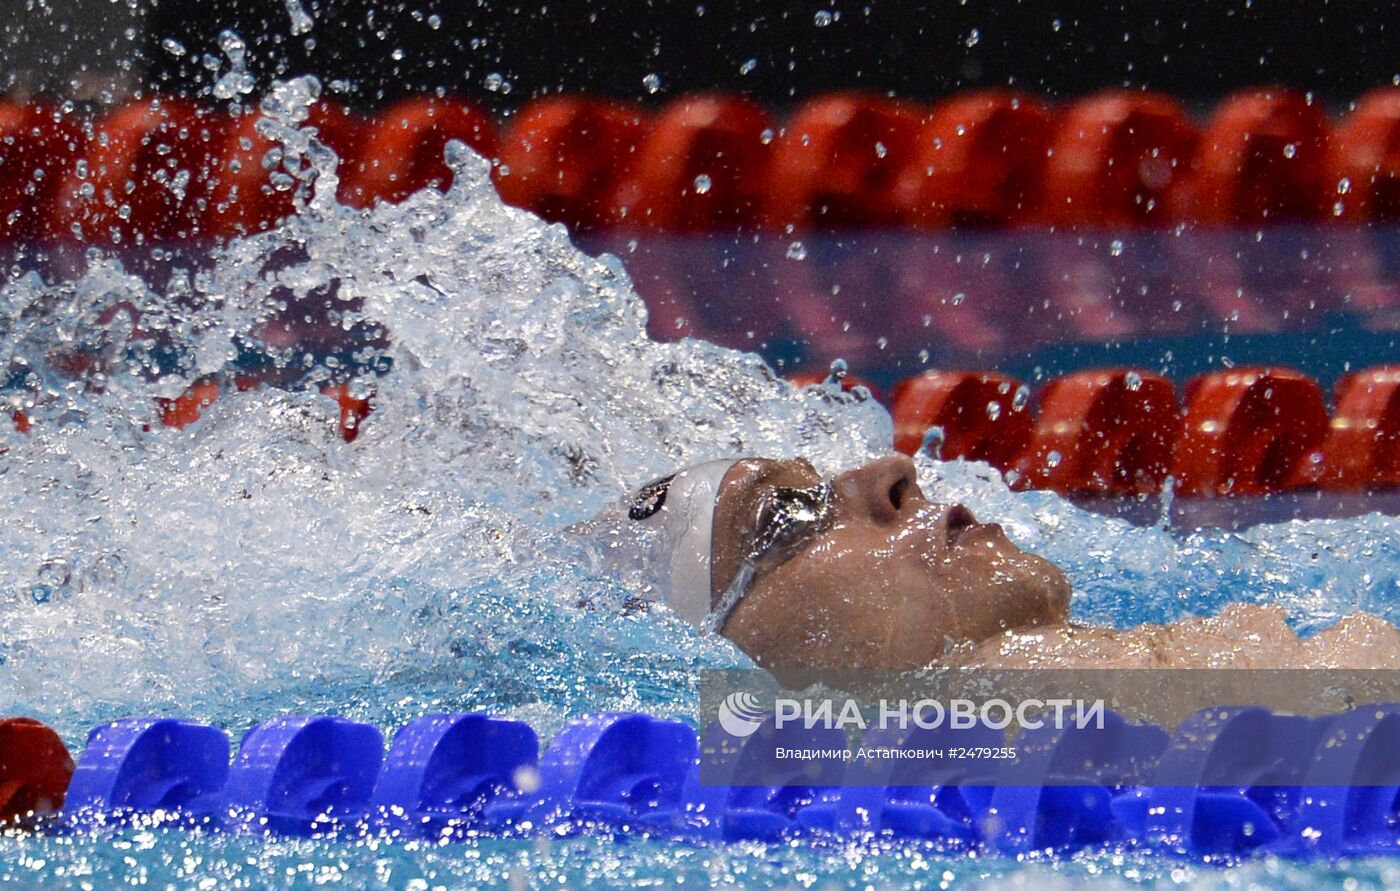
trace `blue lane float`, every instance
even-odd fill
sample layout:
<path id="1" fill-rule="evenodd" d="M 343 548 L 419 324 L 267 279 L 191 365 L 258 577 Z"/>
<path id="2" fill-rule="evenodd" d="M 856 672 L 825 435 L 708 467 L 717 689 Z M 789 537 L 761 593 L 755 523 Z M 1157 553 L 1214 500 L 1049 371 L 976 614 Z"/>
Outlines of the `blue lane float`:
<path id="1" fill-rule="evenodd" d="M 139 815 L 179 813 L 190 819 L 209 818 L 221 809 L 221 796 L 229 776 L 230 741 L 222 730 L 186 721 L 150 718 L 125 718 L 93 729 L 69 785 L 64 811 L 70 822 L 79 826 Z"/>
<path id="2" fill-rule="evenodd" d="M 1400 706 L 1364 707 L 1332 720 L 1316 750 L 1299 797 L 1299 810 L 1295 825 L 1302 828 L 1279 847 L 1280 852 L 1293 855 L 1348 856 L 1394 855 L 1400 852 L 1400 748 Z"/>
<path id="3" fill-rule="evenodd" d="M 560 731 L 541 760 L 537 790 L 522 800 L 515 822 L 533 827 L 555 826 L 564 821 L 620 829 L 663 829 L 669 825 L 680 808 L 685 773 L 696 758 L 696 733 L 685 723 L 635 714 L 607 714 L 575 720 Z"/>
<path id="4" fill-rule="evenodd" d="M 1113 801 L 1126 789 L 1141 782 L 1168 744 L 1168 734 L 1157 726 L 1132 724 L 1107 711 L 1103 726 L 1053 728 L 1048 725 L 1027 731 L 1017 742 L 1018 757 L 997 774 L 997 784 L 981 787 L 987 797 L 983 807 L 984 837 L 998 852 L 1018 854 L 1039 850 L 1073 851 L 1092 845 L 1126 840 L 1113 809 Z"/>
<path id="5" fill-rule="evenodd" d="M 266 828 L 286 835 L 311 835 L 332 831 L 366 816 L 383 756 L 383 739 L 378 728 L 337 717 L 292 717 L 278 717 L 255 727 L 244 736 L 224 791 L 224 806 L 231 822 L 255 829 Z"/>
<path id="6" fill-rule="evenodd" d="M 903 756 L 897 760 L 856 760 L 849 765 L 841 786 L 830 799 L 804 808 L 798 817 L 804 827 L 844 835 L 878 835 L 934 841 L 949 845 L 971 845 L 978 837 L 975 821 L 984 817 L 989 784 L 995 783 L 996 771 L 990 762 Z M 934 728 L 870 728 L 861 738 L 861 747 L 868 749 L 891 749 L 909 753 L 1004 747 L 1004 733 L 981 724 L 966 728 L 954 728 L 944 725 Z"/>
<path id="7" fill-rule="evenodd" d="M 777 749 L 842 750 L 847 746 L 846 734 L 839 729 L 788 724 L 778 727 L 771 716 L 756 726 L 748 737 L 734 738 L 717 722 L 707 728 L 699 744 L 702 757 L 688 765 L 683 796 L 684 805 L 676 826 L 678 833 L 694 839 L 734 841 L 739 840 L 778 841 L 803 831 L 802 815 L 815 806 L 828 806 L 838 793 L 845 761 L 831 757 L 797 761 L 777 758 Z"/>
<path id="8" fill-rule="evenodd" d="M 505 720 L 482 714 L 444 714 L 423 717 L 401 728 L 395 736 L 372 796 L 373 820 L 377 827 L 395 834 L 435 838 L 456 837 L 487 827 L 505 828 L 522 786 L 528 788 L 536 774 L 539 744 L 534 730 L 523 722 Z"/>
<path id="9" fill-rule="evenodd" d="M 1304 774 L 1330 719 L 1275 715 L 1262 708 L 1215 708 L 1195 713 L 1180 726 L 1151 776 L 1149 787 L 1133 792 L 1131 818 L 1124 821 L 1125 834 L 1156 848 L 1207 856 L 1237 857 L 1257 848 L 1274 848 L 1286 839 L 1296 820 Z M 1120 816 L 1130 812 L 1120 807 Z"/>
<path id="10" fill-rule="evenodd" d="M 185 824 L 301 836 L 347 831 L 436 840 L 583 831 L 677 837 L 695 841 L 902 838 L 1013 855 L 1065 855 L 1092 845 L 1113 844 L 1206 860 L 1229 860 L 1265 852 L 1294 858 L 1400 854 L 1400 705 L 1381 705 L 1323 719 L 1277 715 L 1260 708 L 1212 708 L 1196 713 L 1171 733 L 1106 712 L 1103 727 L 1028 730 L 1016 739 L 1017 758 L 1005 761 L 827 759 L 782 761 L 777 748 L 842 751 L 848 746 L 844 731 L 766 721 L 739 738 L 712 724 L 700 738 L 687 723 L 626 712 L 587 716 L 565 726 L 542 753 L 535 731 L 527 724 L 482 714 L 429 715 L 399 729 L 385 757 L 383 736 L 374 726 L 331 716 L 288 716 L 267 721 L 246 733 L 232 762 L 224 730 L 182 720 L 127 718 L 93 729 L 73 776 L 62 818 L 73 829 L 92 829 L 148 814 Z M 917 753 L 1005 746 L 1002 731 L 978 727 L 867 731 L 859 746 Z"/>

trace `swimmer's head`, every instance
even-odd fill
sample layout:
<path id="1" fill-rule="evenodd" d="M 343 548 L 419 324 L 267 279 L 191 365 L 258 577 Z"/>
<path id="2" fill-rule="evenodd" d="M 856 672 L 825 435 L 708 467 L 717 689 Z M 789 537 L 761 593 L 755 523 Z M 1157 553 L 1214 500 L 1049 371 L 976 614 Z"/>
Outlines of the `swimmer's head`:
<path id="1" fill-rule="evenodd" d="M 630 544 L 617 550 L 650 565 L 659 598 L 700 629 L 724 634 L 764 667 L 915 668 L 933 663 L 952 646 L 979 642 L 1006 630 L 1065 621 L 1070 589 L 1065 577 L 1049 562 L 1016 548 L 999 525 L 979 523 L 965 506 L 930 503 L 918 486 L 911 460 L 892 455 L 826 480 L 806 461 L 747 458 L 702 464 L 642 487 L 624 504 L 604 514 L 595 526 Z"/>

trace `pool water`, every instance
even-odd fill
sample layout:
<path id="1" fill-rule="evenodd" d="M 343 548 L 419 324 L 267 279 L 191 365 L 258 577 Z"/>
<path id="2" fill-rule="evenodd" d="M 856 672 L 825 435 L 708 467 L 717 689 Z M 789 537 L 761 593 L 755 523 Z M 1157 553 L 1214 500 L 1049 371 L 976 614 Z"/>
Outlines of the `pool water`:
<path id="1" fill-rule="evenodd" d="M 866 888 L 1015 888 L 1039 891 L 1084 887 L 1104 888 L 1301 889 L 1342 888 L 1352 891 L 1394 888 L 1400 881 L 1400 865 L 1389 859 L 1306 866 L 1272 859 L 1226 868 L 1102 852 L 1085 854 L 1061 861 L 1021 863 L 1006 858 L 947 855 L 925 846 L 895 847 L 731 844 L 711 847 L 666 844 L 638 839 L 575 838 L 516 841 L 485 839 L 469 844 L 262 840 L 172 831 L 137 831 L 76 839 L 6 839 L 0 878 L 7 888 L 95 888 L 125 886 L 192 888 L 305 888 L 320 887 L 426 889 L 498 886 L 509 888 L 615 886 Z"/>
<path id="2" fill-rule="evenodd" d="M 296 128 L 317 91 L 310 78 L 279 83 L 268 100 L 307 189 L 300 214 L 274 232 L 227 245 L 206 261 L 156 284 L 110 257 L 90 254 L 62 281 L 27 272 L 0 288 L 0 346 L 33 430 L 0 432 L 0 490 L 8 520 L 0 529 L 0 714 L 29 714 L 57 728 L 75 751 L 92 725 L 129 714 L 184 716 L 239 732 L 276 713 L 338 713 L 391 729 L 428 712 L 481 710 L 528 721 L 546 738 L 573 716 L 617 708 L 695 720 L 699 668 L 749 665 L 724 639 L 702 638 L 666 612 L 623 609 L 639 580 L 606 576 L 592 553 L 558 533 L 640 482 L 686 463 L 727 455 L 807 456 L 828 473 L 887 452 L 891 421 L 880 406 L 857 395 L 790 388 L 758 358 L 698 341 L 649 341 L 644 308 L 617 260 L 578 252 L 563 231 L 499 202 L 482 159 L 453 145 L 454 188 L 363 213 L 334 203 L 334 157 Z M 416 888 L 494 883 L 570 885 L 699 882 L 752 886 L 1068 886 L 1109 877 L 1124 885 L 1388 887 L 1400 882 L 1393 862 L 1311 866 L 1262 861 L 1225 869 L 1102 851 L 1042 865 L 904 846 L 819 844 L 705 846 L 634 838 L 486 839 L 443 846 L 354 838 L 314 841 L 236 837 L 156 827 L 67 836 L 0 836 L 0 876 L 7 886 L 295 887 L 325 883 Z M 1085 513 L 1051 493 L 1012 493 L 987 466 L 919 460 L 920 483 L 936 499 L 962 501 L 1065 569 L 1075 585 L 1074 618 L 1120 626 L 1210 613 L 1233 601 L 1281 604 L 1302 634 L 1361 608 L 1400 622 L 1400 519 L 1380 515 L 1188 533 Z M 160 426 L 157 401 L 229 366 L 250 343 L 287 363 L 304 356 L 271 336 L 288 305 L 311 301 L 345 331 L 368 325 L 388 333 L 357 346 L 354 362 L 394 370 L 354 386 L 373 393 L 374 412 L 352 444 L 338 435 L 335 403 L 313 390 L 228 392 L 183 431 Z M 298 369 L 311 384 L 343 372 L 334 357 Z"/>

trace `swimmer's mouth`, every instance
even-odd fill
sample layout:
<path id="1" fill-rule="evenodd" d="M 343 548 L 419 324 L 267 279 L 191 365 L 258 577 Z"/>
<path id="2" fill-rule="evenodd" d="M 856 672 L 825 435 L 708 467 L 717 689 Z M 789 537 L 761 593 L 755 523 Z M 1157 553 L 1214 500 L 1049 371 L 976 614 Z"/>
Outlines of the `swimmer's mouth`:
<path id="1" fill-rule="evenodd" d="M 968 532 L 981 526 L 977 521 L 973 513 L 963 505 L 954 505 L 949 510 L 945 522 L 946 542 L 949 547 L 953 546 Z"/>

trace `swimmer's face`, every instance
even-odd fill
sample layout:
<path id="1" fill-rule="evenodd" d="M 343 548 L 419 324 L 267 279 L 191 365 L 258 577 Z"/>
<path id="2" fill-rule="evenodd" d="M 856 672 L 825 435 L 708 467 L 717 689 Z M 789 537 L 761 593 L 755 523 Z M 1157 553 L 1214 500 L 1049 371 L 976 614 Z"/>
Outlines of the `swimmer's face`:
<path id="1" fill-rule="evenodd" d="M 754 564 L 756 575 L 720 630 L 761 666 L 785 668 L 839 667 L 904 669 L 928 666 L 955 644 L 983 641 L 1005 630 L 1065 621 L 1071 588 L 1054 564 L 1016 548 L 999 525 L 979 523 L 965 506 L 930 503 L 918 486 L 911 460 L 891 455 L 832 479 L 824 515 L 812 523 L 812 499 L 822 494 L 822 477 L 805 461 L 744 460 L 726 474 L 715 509 L 712 574 L 716 601 L 746 561 Z"/>

